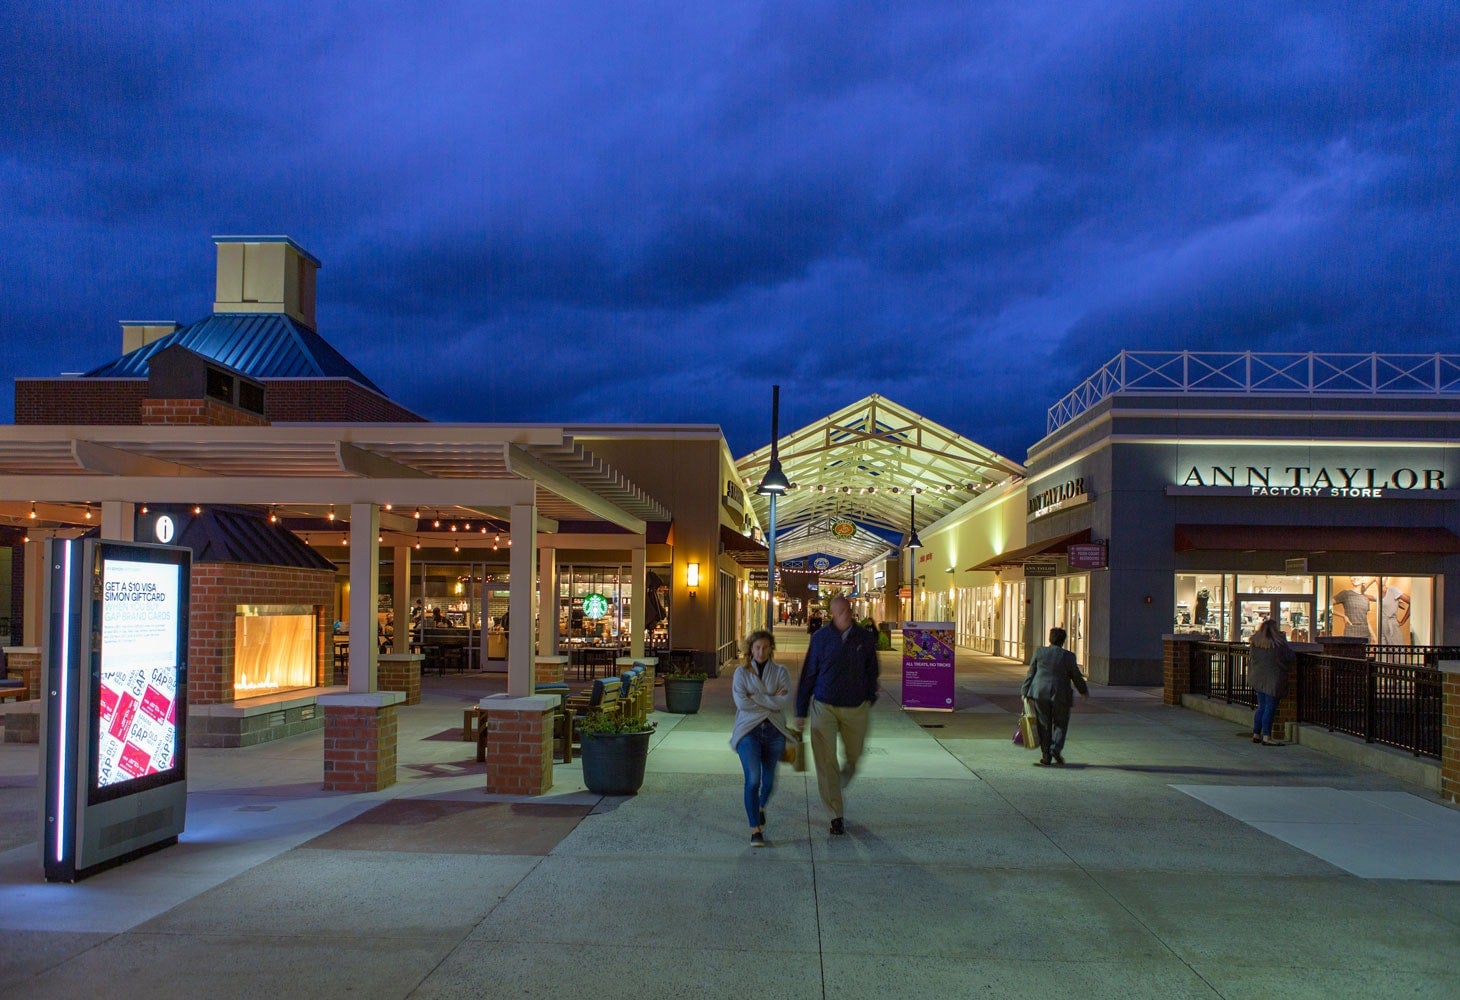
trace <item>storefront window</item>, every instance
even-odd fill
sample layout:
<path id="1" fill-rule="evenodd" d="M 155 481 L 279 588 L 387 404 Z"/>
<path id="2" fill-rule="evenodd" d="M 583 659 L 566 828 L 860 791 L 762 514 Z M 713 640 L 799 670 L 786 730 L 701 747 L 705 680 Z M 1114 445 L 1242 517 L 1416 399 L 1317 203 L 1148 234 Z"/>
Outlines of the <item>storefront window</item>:
<path id="1" fill-rule="evenodd" d="M 1246 641 L 1263 620 L 1274 617 L 1292 642 L 1310 642 L 1329 634 L 1364 638 L 1377 645 L 1427 645 L 1433 643 L 1434 613 L 1434 580 L 1430 577 L 1386 577 L 1378 575 L 1310 576 L 1277 574 L 1197 573 L 1176 575 L 1174 632 L 1196 632 L 1227 641 Z"/>

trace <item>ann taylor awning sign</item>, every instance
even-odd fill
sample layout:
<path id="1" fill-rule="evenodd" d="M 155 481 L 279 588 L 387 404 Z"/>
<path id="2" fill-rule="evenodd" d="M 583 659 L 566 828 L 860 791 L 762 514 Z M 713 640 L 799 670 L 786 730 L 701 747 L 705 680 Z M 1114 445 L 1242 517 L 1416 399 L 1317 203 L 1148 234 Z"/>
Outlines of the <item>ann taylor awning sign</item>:
<path id="1" fill-rule="evenodd" d="M 1036 492 L 1030 492 L 1027 502 L 1027 519 L 1031 521 L 1055 512 L 1089 502 L 1093 498 L 1087 490 L 1085 478 L 1081 476 Z"/>
<path id="2" fill-rule="evenodd" d="M 1184 495 L 1376 499 L 1388 496 L 1423 496 L 1433 498 L 1447 490 L 1445 469 L 1431 468 L 1348 466 L 1336 464 L 1329 466 L 1255 466 L 1189 466 L 1180 482 L 1166 488 L 1167 495 Z"/>

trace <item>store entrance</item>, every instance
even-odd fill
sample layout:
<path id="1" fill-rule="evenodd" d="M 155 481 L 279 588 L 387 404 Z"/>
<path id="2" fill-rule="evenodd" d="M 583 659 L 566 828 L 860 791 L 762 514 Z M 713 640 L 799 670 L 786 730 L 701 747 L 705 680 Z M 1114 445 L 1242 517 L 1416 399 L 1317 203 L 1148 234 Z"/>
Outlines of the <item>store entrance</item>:
<path id="1" fill-rule="evenodd" d="M 1277 621 L 1281 630 L 1286 633 L 1289 641 L 1300 642 L 1310 641 L 1313 634 L 1313 597 L 1309 594 L 1238 594 L 1235 619 L 1238 624 L 1241 641 L 1247 641 L 1263 620 L 1270 618 Z"/>
<path id="2" fill-rule="evenodd" d="M 1082 593 L 1066 595 L 1063 620 L 1068 634 L 1065 648 L 1074 653 L 1077 661 L 1085 672 L 1088 673 L 1088 662 L 1086 658 L 1086 631 L 1084 627 L 1086 607 L 1086 595 Z"/>

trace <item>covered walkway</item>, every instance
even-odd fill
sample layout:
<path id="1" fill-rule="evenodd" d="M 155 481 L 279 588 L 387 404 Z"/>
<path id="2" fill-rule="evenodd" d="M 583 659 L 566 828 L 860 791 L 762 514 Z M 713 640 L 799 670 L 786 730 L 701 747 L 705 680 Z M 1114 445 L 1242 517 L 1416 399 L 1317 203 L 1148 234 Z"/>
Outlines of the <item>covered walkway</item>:
<path id="1" fill-rule="evenodd" d="M 427 677 L 422 705 L 400 709 L 399 783 L 375 794 L 322 793 L 319 734 L 233 750 L 190 750 L 190 822 L 181 844 L 71 887 L 39 880 L 34 746 L 0 744 L 0 996 L 72 997 L 114 987 L 155 997 L 236 996 L 866 997 L 1061 994 L 1092 997 L 1455 996 L 1460 925 L 1460 815 L 1418 789 L 1301 747 L 1255 747 L 1230 723 L 1166 706 L 1148 690 L 1098 688 L 1076 711 L 1064 770 L 1030 767 L 1034 755 L 1011 746 L 1021 668 L 973 653 L 959 656 L 957 713 L 907 715 L 896 708 L 896 654 L 883 654 L 887 694 L 877 707 L 865 766 L 847 791 L 847 837 L 829 838 L 812 777 L 785 770 L 769 811 L 767 850 L 751 849 L 739 803 L 739 764 L 727 745 L 730 679 L 710 680 L 700 716 L 660 715 L 644 789 L 632 799 L 600 799 L 582 790 L 577 766 L 557 766 L 554 793 L 531 800 L 486 796 L 471 746 L 454 739 L 463 708 L 504 683 L 498 675 Z M 798 667 L 805 632 L 782 631 L 783 660 Z"/>

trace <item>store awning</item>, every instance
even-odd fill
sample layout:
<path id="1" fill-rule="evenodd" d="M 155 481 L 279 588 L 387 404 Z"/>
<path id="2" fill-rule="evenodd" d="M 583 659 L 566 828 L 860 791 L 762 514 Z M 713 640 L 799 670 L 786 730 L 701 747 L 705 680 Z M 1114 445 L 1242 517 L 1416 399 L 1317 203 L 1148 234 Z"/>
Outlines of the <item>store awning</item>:
<path id="1" fill-rule="evenodd" d="M 1002 566 L 1019 565 L 1032 557 L 1044 554 L 1051 555 L 1064 554 L 1070 544 L 1090 542 L 1091 538 L 1091 530 L 1087 528 L 1079 531 L 1033 543 L 1018 549 L 1003 553 L 974 566 L 969 567 L 967 571 L 987 570 Z"/>
<path id="2" fill-rule="evenodd" d="M 1284 525 L 1177 524 L 1175 528 L 1174 547 L 1176 552 L 1197 551 L 1253 551 L 1313 554 L 1332 552 L 1460 554 L 1460 536 L 1443 527 L 1297 526 Z"/>
<path id="3" fill-rule="evenodd" d="M 767 547 L 754 539 L 741 533 L 726 525 L 720 524 L 720 539 L 722 551 L 741 565 L 751 565 L 768 566 L 769 556 Z"/>

